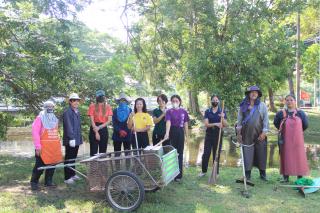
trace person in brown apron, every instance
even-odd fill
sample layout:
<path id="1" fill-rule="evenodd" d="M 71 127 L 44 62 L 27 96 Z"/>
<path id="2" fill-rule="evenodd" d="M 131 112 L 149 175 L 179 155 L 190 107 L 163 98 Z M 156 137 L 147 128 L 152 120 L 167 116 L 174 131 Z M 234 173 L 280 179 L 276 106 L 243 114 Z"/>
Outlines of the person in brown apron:
<path id="1" fill-rule="evenodd" d="M 246 96 L 240 105 L 237 122 L 237 129 L 238 141 L 244 145 L 243 149 L 245 170 L 246 176 L 248 180 L 250 180 L 252 167 L 254 166 L 258 168 L 260 173 L 260 178 L 265 181 L 267 180 L 266 173 L 267 151 L 267 139 L 266 135 L 269 129 L 269 125 L 268 112 L 266 105 L 262 102 L 260 100 L 262 93 L 259 87 L 255 86 L 250 86 L 245 93 Z"/>
<path id="2" fill-rule="evenodd" d="M 309 175 L 309 168 L 305 149 L 304 144 L 304 136 L 303 132 L 307 129 L 308 125 L 308 120 L 306 114 L 300 109 L 296 109 L 296 101 L 294 95 L 287 95 L 285 99 L 286 101 L 286 109 L 279 111 L 276 115 L 274 119 L 274 125 L 281 133 L 280 137 L 282 137 L 281 143 L 279 143 L 280 149 L 280 172 L 283 176 L 283 180 L 280 182 L 289 182 L 289 176 L 297 176 L 298 179 L 304 176 Z"/>
<path id="3" fill-rule="evenodd" d="M 32 132 L 33 140 L 35 148 L 35 157 L 36 161 L 34 166 L 30 183 L 32 190 L 39 190 L 38 182 L 44 170 L 38 170 L 39 167 L 60 163 L 62 161 L 62 157 L 61 146 L 58 128 L 58 120 L 54 113 L 54 103 L 51 101 L 46 101 L 43 106 L 44 110 L 37 116 L 32 125 Z M 45 172 L 45 187 L 54 187 L 55 185 L 52 180 L 54 172 L 54 169 L 46 169 Z"/>

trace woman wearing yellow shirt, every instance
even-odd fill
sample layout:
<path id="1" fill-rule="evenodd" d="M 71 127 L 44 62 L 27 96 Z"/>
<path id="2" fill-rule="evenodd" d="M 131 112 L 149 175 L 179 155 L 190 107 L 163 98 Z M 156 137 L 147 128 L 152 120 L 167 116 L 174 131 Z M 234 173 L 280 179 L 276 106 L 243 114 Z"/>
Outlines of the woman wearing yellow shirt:
<path id="1" fill-rule="evenodd" d="M 148 132 L 153 124 L 151 116 L 147 113 L 146 104 L 144 99 L 142 98 L 137 98 L 135 101 L 134 110 L 135 111 L 130 114 L 128 121 L 128 128 L 132 130 L 131 142 L 133 149 L 136 149 L 136 139 L 134 135 L 135 133 L 137 136 L 137 140 L 138 148 L 144 148 L 149 145 L 149 141 Z"/>

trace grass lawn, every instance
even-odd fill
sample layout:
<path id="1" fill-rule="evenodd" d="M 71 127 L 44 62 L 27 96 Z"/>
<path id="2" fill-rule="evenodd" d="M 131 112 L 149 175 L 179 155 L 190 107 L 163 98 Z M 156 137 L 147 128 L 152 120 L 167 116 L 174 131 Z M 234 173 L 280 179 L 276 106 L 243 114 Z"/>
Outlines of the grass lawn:
<path id="1" fill-rule="evenodd" d="M 252 197 L 248 199 L 241 196 L 240 191 L 243 186 L 234 182 L 235 178 L 241 176 L 241 168 L 222 167 L 218 186 L 207 186 L 207 176 L 200 179 L 197 176 L 200 169 L 196 167 L 188 167 L 185 171 L 182 183 L 171 183 L 162 190 L 152 193 L 147 193 L 144 201 L 137 212 L 175 212 L 179 213 L 198 212 L 294 212 L 319 212 L 320 204 L 320 191 L 309 195 L 304 199 L 295 190 L 284 188 L 279 188 L 274 192 L 274 187 L 278 182 L 278 169 L 268 169 L 267 173 L 270 180 L 266 183 L 258 179 L 258 171 L 254 168 L 252 181 L 257 185 L 250 188 L 250 193 Z M 63 182 L 63 170 L 57 170 L 54 177 L 55 181 L 58 185 L 57 189 L 48 190 L 44 188 L 38 192 L 31 192 L 29 188 L 29 181 L 34 160 L 29 158 L 19 158 L 4 156 L 0 156 L 0 212 L 114 212 L 105 201 L 103 193 L 94 193 L 86 191 L 86 184 L 84 180 L 79 181 L 76 185 L 70 186 L 66 186 Z M 320 170 L 312 170 L 312 177 L 320 177 Z"/>

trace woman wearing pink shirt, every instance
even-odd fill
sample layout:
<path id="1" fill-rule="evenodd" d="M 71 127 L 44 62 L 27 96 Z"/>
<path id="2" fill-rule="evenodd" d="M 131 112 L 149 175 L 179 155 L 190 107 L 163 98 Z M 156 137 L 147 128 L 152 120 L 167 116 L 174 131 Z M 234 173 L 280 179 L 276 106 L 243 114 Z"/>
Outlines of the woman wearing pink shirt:
<path id="1" fill-rule="evenodd" d="M 54 113 L 54 103 L 51 101 L 46 101 L 43 106 L 44 110 L 40 112 L 34 121 L 32 125 L 32 132 L 33 140 L 35 148 L 35 157 L 36 161 L 34 166 L 30 183 L 32 190 L 39 190 L 38 182 L 44 170 L 38 170 L 38 168 L 43 166 L 52 164 L 56 164 L 62 161 L 62 157 L 60 139 L 58 132 L 58 120 Z M 54 173 L 54 169 L 47 169 L 45 172 L 45 187 L 53 187 L 56 185 L 52 182 L 52 178 Z"/>

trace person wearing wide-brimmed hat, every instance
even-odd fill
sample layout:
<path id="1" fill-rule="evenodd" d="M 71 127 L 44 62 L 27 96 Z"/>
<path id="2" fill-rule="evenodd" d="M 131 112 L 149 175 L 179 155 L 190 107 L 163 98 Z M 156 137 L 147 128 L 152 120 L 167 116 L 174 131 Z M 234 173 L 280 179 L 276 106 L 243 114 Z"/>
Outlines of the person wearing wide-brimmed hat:
<path id="1" fill-rule="evenodd" d="M 69 97 L 69 108 L 64 111 L 63 116 L 63 144 L 65 147 L 65 164 L 70 164 L 74 163 L 78 153 L 79 146 L 83 143 L 82 139 L 81 128 L 81 123 L 80 114 L 78 109 L 79 103 L 81 99 L 78 94 L 72 93 Z M 76 175 L 75 171 L 67 167 L 64 168 L 65 180 L 65 184 L 73 184 L 75 180 L 79 180 L 81 178 Z M 71 168 L 75 169 L 75 165 Z"/>
<path id="2" fill-rule="evenodd" d="M 87 114 L 90 118 L 91 122 L 91 125 L 89 133 L 90 151 L 90 156 L 92 156 L 98 153 L 106 153 L 108 140 L 108 130 L 107 125 L 111 122 L 113 113 L 112 110 L 111 106 L 106 103 L 105 92 L 102 90 L 97 90 L 95 96 L 96 94 L 96 103 L 93 103 L 89 106 Z"/>
<path id="3" fill-rule="evenodd" d="M 269 129 L 268 110 L 266 104 L 261 101 L 262 93 L 258 86 L 252 86 L 247 89 L 245 93 L 245 97 L 241 103 L 240 108 L 238 114 L 237 125 L 237 129 L 238 141 L 245 145 L 243 147 L 244 159 L 245 171 L 247 179 L 250 180 L 251 176 L 251 171 L 253 165 L 258 168 L 260 172 L 260 179 L 267 181 L 266 174 L 267 150 L 267 139 L 266 135 Z"/>
<path id="4" fill-rule="evenodd" d="M 43 106 L 43 110 L 39 114 L 34 121 L 32 125 L 32 132 L 33 140 L 35 148 L 35 157 L 36 161 L 32 173 L 31 181 L 30 182 L 32 190 L 39 190 L 38 182 L 44 170 L 38 170 L 38 168 L 47 165 L 56 164 L 61 162 L 62 158 L 60 138 L 58 128 L 58 119 L 54 113 L 54 108 L 55 104 L 51 101 L 46 101 Z M 46 169 L 45 174 L 45 187 L 51 187 L 55 186 L 52 180 L 55 168 L 50 169 Z"/>
<path id="5" fill-rule="evenodd" d="M 129 106 L 130 100 L 124 93 L 120 93 L 120 96 L 116 100 L 118 107 L 113 110 L 112 122 L 113 126 L 113 133 L 112 138 L 114 145 L 114 152 L 121 151 L 122 145 L 124 149 L 125 150 L 130 150 L 131 148 L 130 137 L 131 135 L 127 123 L 129 116 L 132 111 L 132 110 Z"/>

